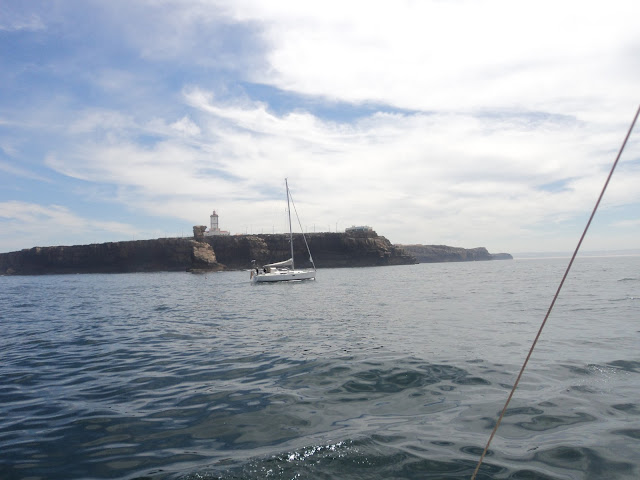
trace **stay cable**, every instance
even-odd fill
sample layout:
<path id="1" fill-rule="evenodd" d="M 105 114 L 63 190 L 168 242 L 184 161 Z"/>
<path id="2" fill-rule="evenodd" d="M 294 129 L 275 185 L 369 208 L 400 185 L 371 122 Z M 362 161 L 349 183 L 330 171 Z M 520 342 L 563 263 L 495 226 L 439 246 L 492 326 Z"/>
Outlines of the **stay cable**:
<path id="1" fill-rule="evenodd" d="M 634 127 L 640 113 L 640 104 L 613 164 L 588 221 L 575 249 L 542 323 L 526 357 L 514 384 L 498 419 L 493 429 L 477 465 L 470 479 L 475 480 L 477 474 L 487 453 L 491 443 L 502 421 L 511 400 L 532 354 L 555 304 L 561 290 L 589 228 L 603 197 Z"/>

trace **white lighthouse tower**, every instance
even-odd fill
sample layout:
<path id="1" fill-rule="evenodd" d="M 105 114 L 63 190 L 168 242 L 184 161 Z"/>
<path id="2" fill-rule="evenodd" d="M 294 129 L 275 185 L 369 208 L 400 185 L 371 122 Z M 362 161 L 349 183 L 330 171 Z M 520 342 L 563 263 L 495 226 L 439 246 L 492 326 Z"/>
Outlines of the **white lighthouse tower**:
<path id="1" fill-rule="evenodd" d="M 219 216 L 217 215 L 215 209 L 210 217 L 210 231 L 215 232 L 219 231 Z"/>
<path id="2" fill-rule="evenodd" d="M 219 216 L 214 209 L 213 212 L 210 216 L 210 229 L 203 235 L 208 236 L 223 236 L 231 234 L 227 231 L 220 230 L 219 225 Z"/>

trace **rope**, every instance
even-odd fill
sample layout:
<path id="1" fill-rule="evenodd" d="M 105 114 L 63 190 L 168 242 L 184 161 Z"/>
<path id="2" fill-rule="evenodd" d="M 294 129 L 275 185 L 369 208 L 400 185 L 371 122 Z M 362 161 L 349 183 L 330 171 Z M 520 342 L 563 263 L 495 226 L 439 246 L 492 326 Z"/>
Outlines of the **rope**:
<path id="1" fill-rule="evenodd" d="M 314 262 L 304 233 L 297 210 L 295 206 L 295 203 L 291 194 L 290 189 L 289 192 L 289 196 L 294 209 L 295 214 L 299 224 L 306 247 L 309 255 L 309 259 L 313 266 L 314 272 L 316 269 L 316 267 Z"/>
<path id="2" fill-rule="evenodd" d="M 572 256 L 547 312 L 536 336 L 532 344 L 504 406 L 489 438 L 477 465 L 470 479 L 475 480 L 477 474 L 498 428 L 502 421 L 508 407 L 540 336 L 553 308 L 579 250 L 589 228 L 620 158 L 637 120 L 640 113 L 640 105 L 637 111 L 611 169 L 597 201 L 589 219 Z"/>

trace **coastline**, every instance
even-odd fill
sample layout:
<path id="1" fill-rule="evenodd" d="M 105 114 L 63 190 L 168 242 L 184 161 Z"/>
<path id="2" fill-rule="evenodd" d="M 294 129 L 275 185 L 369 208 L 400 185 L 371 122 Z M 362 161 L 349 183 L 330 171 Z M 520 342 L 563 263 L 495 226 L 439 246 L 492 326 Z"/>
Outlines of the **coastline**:
<path id="1" fill-rule="evenodd" d="M 58 274 L 158 272 L 165 271 L 210 272 L 228 270 L 241 270 L 251 268 L 252 259 L 262 265 L 290 257 L 288 234 L 276 234 L 217 236 L 204 237 L 196 233 L 192 238 L 164 238 L 83 245 L 36 247 L 0 254 L 0 275 L 35 275 Z M 316 264 L 320 268 L 339 268 L 417 264 L 423 263 L 512 259 L 511 254 L 491 254 L 483 247 L 469 249 L 439 245 L 394 245 L 386 238 L 373 232 L 326 233 L 307 233 L 306 238 Z M 303 268 L 310 267 L 303 241 L 295 241 L 297 265 Z"/>

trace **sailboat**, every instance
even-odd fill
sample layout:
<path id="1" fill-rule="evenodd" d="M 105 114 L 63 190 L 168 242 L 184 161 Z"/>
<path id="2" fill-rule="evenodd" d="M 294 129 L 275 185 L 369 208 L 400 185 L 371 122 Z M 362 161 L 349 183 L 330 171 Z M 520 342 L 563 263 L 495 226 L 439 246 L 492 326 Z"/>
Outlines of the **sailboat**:
<path id="1" fill-rule="evenodd" d="M 291 257 L 284 261 L 268 264 L 261 267 L 256 266 L 254 259 L 250 278 L 253 283 L 290 281 L 309 280 L 315 280 L 316 269 L 303 231 L 302 235 L 309 254 L 309 259 L 313 267 L 312 269 L 295 269 L 292 226 L 291 221 L 291 211 L 290 204 L 293 202 L 286 177 L 285 182 L 287 198 L 287 207 L 289 226 L 289 238 Z"/>

